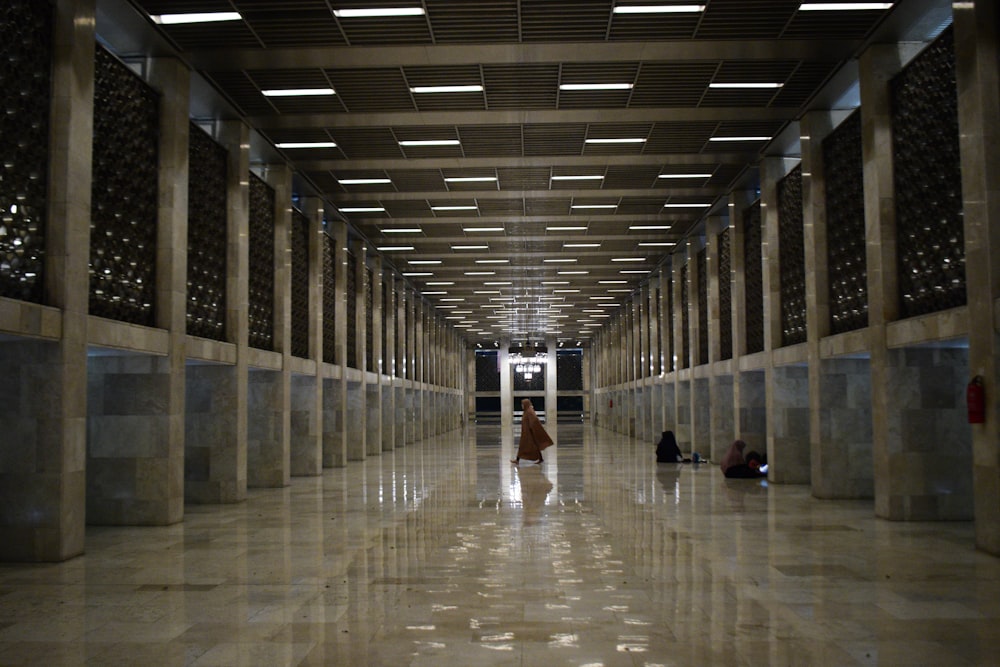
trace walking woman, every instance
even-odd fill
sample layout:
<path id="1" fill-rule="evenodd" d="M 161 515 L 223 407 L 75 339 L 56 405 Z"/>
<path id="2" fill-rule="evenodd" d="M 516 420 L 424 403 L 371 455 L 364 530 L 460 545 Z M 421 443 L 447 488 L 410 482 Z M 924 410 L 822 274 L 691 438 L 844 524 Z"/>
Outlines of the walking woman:
<path id="1" fill-rule="evenodd" d="M 517 453 L 515 458 L 510 461 L 517 465 L 521 459 L 529 460 L 539 464 L 543 463 L 542 450 L 554 444 L 553 440 L 544 429 L 529 399 L 525 398 L 522 402 L 523 415 L 521 425 L 521 434 Z"/>

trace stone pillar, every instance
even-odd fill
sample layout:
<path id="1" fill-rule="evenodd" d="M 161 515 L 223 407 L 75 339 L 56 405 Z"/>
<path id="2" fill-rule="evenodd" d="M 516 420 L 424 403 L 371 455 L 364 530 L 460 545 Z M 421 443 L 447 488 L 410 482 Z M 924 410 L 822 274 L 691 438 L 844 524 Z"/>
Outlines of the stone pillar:
<path id="1" fill-rule="evenodd" d="M 290 169 L 284 165 L 268 165 L 264 179 L 274 189 L 275 203 L 274 256 L 275 292 L 274 330 L 275 352 L 280 360 L 280 368 L 256 366 L 248 372 L 248 396 L 247 476 L 249 487 L 282 487 L 290 484 L 291 322 L 290 316 L 291 274 L 290 256 L 292 177 Z"/>
<path id="2" fill-rule="evenodd" d="M 876 45 L 864 52 L 859 60 L 865 195 L 869 311 L 869 345 L 872 373 L 872 408 L 875 511 L 877 516 L 897 520 L 918 517 L 907 509 L 906 477 L 915 473 L 915 469 L 906 465 L 906 457 L 897 438 L 890 436 L 891 415 L 897 400 L 887 339 L 887 325 L 899 318 L 896 235 L 894 195 L 894 173 L 891 125 L 891 109 L 888 82 L 917 49 L 917 45 Z"/>
<path id="3" fill-rule="evenodd" d="M 323 389 L 323 445 L 323 466 L 328 468 L 345 466 L 347 461 L 347 370 L 347 328 L 346 291 L 348 262 L 347 227 L 343 221 L 334 219 L 327 222 L 327 232 L 334 242 L 335 321 L 334 344 L 336 348 L 334 356 L 336 366 L 333 377 L 325 377 Z"/>
<path id="4" fill-rule="evenodd" d="M 302 211 L 308 221 L 308 265 L 309 315 L 308 319 L 309 363 L 304 364 L 305 370 L 290 377 L 290 462 L 291 474 L 295 476 L 314 476 L 322 474 L 323 392 L 321 368 L 323 356 L 323 226 L 324 209 L 322 201 L 317 198 L 305 198 L 301 201 Z"/>
<path id="5" fill-rule="evenodd" d="M 975 287 L 968 292 L 970 374 L 983 378 L 986 400 L 986 422 L 971 426 L 974 464 L 976 546 L 995 555 L 1000 555 L 1000 451 L 997 426 L 1000 415 L 1000 336 L 996 322 L 1000 321 L 997 305 L 1000 294 L 1000 198 L 1000 166 L 993 155 L 1000 129 L 1000 101 L 997 94 L 1000 84 L 996 53 L 1000 20 L 996 3 L 980 0 L 973 3 L 953 4 L 956 51 L 959 119 L 961 134 L 962 179 L 965 231 L 967 284 Z"/>
<path id="6" fill-rule="evenodd" d="M 810 482 L 809 443 L 809 374 L 807 365 L 799 364 L 774 365 L 774 351 L 782 346 L 780 239 L 780 227 L 777 185 L 797 164 L 799 160 L 768 157 L 761 166 L 762 231 L 764 243 L 763 271 L 764 293 L 764 332 L 765 366 L 767 450 L 770 466 L 769 480 L 776 482 L 805 484 Z"/>
<path id="7" fill-rule="evenodd" d="M 366 436 L 367 432 L 366 391 L 366 282 L 367 266 L 366 247 L 361 240 L 353 239 L 349 242 L 355 262 L 355 353 L 358 369 L 354 370 L 345 368 L 345 372 L 349 374 L 347 386 L 347 413 L 349 417 L 346 422 L 347 440 L 347 461 L 358 461 L 366 459 L 367 449 Z"/>
<path id="8" fill-rule="evenodd" d="M 395 411 L 393 416 L 395 424 L 395 447 L 402 447 L 408 443 L 407 432 L 406 372 L 406 359 L 408 352 L 406 319 L 407 303 L 409 299 L 405 284 L 400 279 L 395 286 L 397 296 L 395 321 L 396 327 L 394 370 L 394 381 Z"/>
<path id="9" fill-rule="evenodd" d="M 674 380 L 669 371 L 671 367 L 670 348 L 673 332 L 669 325 L 668 300 L 671 286 L 669 278 L 670 266 L 665 264 L 660 270 L 657 278 L 659 285 L 658 293 L 659 303 L 658 307 L 659 317 L 658 329 L 659 333 L 659 362 L 661 371 L 659 381 L 661 386 L 660 399 L 655 408 L 658 425 L 657 430 L 661 432 L 665 430 L 672 430 L 675 420 L 668 412 L 665 384 Z"/>
<path id="10" fill-rule="evenodd" d="M 175 523 L 183 518 L 185 358 L 186 329 L 188 146 L 189 133 L 188 108 L 190 74 L 180 61 L 169 59 L 155 59 L 150 62 L 149 84 L 161 92 L 157 237 L 156 244 L 156 328 L 166 331 L 166 354 L 162 356 L 108 356 L 91 358 L 88 371 L 87 521 L 99 525 L 163 525 Z"/>
<path id="11" fill-rule="evenodd" d="M 371 277 L 369 287 L 371 291 L 373 308 L 372 319 L 372 343 L 371 358 L 374 366 L 366 369 L 366 455 L 380 455 L 383 448 L 382 435 L 382 397 L 381 388 L 382 326 L 382 264 L 380 256 L 374 255 L 369 260 Z"/>
<path id="12" fill-rule="evenodd" d="M 0 443 L 0 561 L 62 561 L 84 552 L 86 485 L 86 410 L 88 276 L 94 76 L 94 0 L 62 1 L 55 4 L 52 64 L 52 85 L 45 296 L 46 303 L 60 310 L 45 317 L 42 332 L 52 336 L 52 342 L 0 342 L 0 368 L 8 398 L 0 403 L 0 427 L 7 436 Z M 1 306 L 0 321 L 19 320 L 21 308 Z M 45 400 L 39 400 L 40 386 L 45 388 Z"/>
<path id="13" fill-rule="evenodd" d="M 845 114 L 825 111 L 808 112 L 800 122 L 802 139 L 804 231 L 807 303 L 807 336 L 809 383 L 809 405 L 810 479 L 813 495 L 819 498 L 871 498 L 873 494 L 870 363 L 867 359 L 822 359 L 820 341 L 830 334 L 829 294 L 830 286 L 828 270 L 826 205 L 826 177 L 822 146 L 825 139 Z"/>
<path id="14" fill-rule="evenodd" d="M 395 393 L 393 384 L 395 349 L 396 312 L 393 306 L 393 296 L 395 292 L 395 277 L 389 270 L 383 270 L 381 290 L 384 290 L 385 302 L 384 309 L 380 298 L 378 305 L 383 329 L 385 333 L 385 344 L 381 351 L 378 359 L 380 384 L 382 397 L 381 420 L 381 447 L 383 451 L 391 451 L 395 449 Z"/>
<path id="15" fill-rule="evenodd" d="M 226 329 L 229 340 L 236 346 L 236 363 L 232 366 L 190 365 L 187 370 L 185 454 L 185 500 L 197 503 L 232 503 L 244 501 L 247 495 L 247 419 L 248 338 L 249 192 L 247 177 L 249 170 L 249 127 L 240 121 L 227 121 L 218 124 L 219 140 L 228 152 L 227 195 L 227 233 Z"/>

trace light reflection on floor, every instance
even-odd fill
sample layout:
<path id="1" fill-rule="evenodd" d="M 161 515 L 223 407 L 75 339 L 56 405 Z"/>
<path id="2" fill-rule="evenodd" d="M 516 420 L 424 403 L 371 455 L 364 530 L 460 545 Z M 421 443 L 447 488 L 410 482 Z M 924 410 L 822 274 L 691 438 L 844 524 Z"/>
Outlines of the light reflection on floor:
<path id="1" fill-rule="evenodd" d="M 961 665 L 994 664 L 1000 649 L 1000 559 L 974 551 L 971 523 L 892 523 L 874 519 L 871 501 L 819 501 L 804 487 L 724 479 L 714 465 L 656 465 L 652 445 L 579 425 L 550 425 L 557 446 L 545 452 L 546 464 L 512 466 L 513 438 L 495 425 L 449 435 L 328 471 L 320 478 L 297 478 L 284 490 L 251 490 L 248 502 L 233 506 L 188 506 L 184 523 L 164 528 L 89 528 L 86 556 L 58 565 L 0 565 L 0 665 L 502 665 Z"/>

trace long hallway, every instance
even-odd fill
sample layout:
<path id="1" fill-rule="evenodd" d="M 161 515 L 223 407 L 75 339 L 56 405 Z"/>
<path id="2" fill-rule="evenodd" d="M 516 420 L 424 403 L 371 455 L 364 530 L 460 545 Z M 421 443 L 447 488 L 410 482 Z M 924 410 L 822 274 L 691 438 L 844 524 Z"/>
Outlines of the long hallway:
<path id="1" fill-rule="evenodd" d="M 871 502 L 815 500 L 806 486 L 724 479 L 715 464 L 656 465 L 652 445 L 580 425 L 552 426 L 557 443 L 542 466 L 511 466 L 512 438 L 497 427 L 480 426 L 324 472 L 322 477 L 295 478 L 287 489 L 252 490 L 243 505 L 187 506 L 184 521 L 169 527 L 88 527 L 85 555 L 61 564 L 0 566 L 0 665 L 608 665 L 993 665 L 1000 647 L 1000 559 L 973 550 L 972 523 L 891 522 L 874 517 Z"/>

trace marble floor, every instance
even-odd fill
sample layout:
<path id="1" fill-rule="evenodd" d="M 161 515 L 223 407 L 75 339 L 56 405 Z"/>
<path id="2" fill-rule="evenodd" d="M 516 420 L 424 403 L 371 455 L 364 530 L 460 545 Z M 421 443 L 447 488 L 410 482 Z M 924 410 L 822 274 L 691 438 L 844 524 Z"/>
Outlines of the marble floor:
<path id="1" fill-rule="evenodd" d="M 993 665 L 1000 663 L 1000 559 L 975 551 L 971 523 L 895 523 L 874 519 L 871 501 L 816 501 L 806 487 L 724 479 L 714 464 L 656 465 L 652 445 L 588 427 L 562 424 L 542 466 L 509 464 L 514 444 L 499 428 L 482 426 L 413 445 L 310 478 L 294 478 L 290 488 L 251 490 L 248 502 L 230 506 L 189 506 L 183 523 L 161 528 L 89 528 L 86 555 L 55 565 L 0 565 L 0 665 L 372 665 L 456 667 L 470 665 L 557 666 L 684 665 Z"/>

